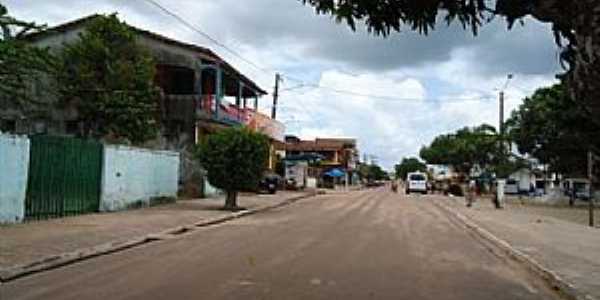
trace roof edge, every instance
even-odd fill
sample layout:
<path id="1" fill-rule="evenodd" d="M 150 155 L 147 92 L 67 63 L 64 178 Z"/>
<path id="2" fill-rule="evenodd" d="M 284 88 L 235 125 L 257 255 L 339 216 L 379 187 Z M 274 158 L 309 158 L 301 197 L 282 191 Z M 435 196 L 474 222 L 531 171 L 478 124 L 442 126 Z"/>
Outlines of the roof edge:
<path id="1" fill-rule="evenodd" d="M 151 31 L 133 26 L 121 20 L 129 27 L 137 33 L 158 41 L 187 49 L 193 51 L 197 51 L 213 59 L 217 62 L 222 64 L 224 68 L 232 72 L 234 76 L 238 77 L 252 88 L 256 92 L 264 96 L 268 94 L 268 93 L 252 80 L 240 72 L 210 49 L 205 47 L 176 40 Z M 62 34 L 81 26 L 97 18 L 107 16 L 102 14 L 92 14 L 87 16 L 64 23 L 39 31 L 30 33 L 22 37 L 22 40 L 30 42 L 35 42 L 46 37 L 59 34 Z"/>

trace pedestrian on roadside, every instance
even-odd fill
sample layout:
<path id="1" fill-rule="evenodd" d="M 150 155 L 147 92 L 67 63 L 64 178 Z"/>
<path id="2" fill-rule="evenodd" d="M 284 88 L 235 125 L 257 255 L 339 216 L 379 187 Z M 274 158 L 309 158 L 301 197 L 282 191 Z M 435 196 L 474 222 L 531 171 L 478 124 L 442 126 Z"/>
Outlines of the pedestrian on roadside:
<path id="1" fill-rule="evenodd" d="M 499 197 L 498 196 L 498 181 L 497 181 L 492 184 L 492 201 L 496 209 L 502 209 L 502 208 Z"/>
<path id="2" fill-rule="evenodd" d="M 569 206 L 572 207 L 574 206 L 576 195 L 574 189 L 569 189 L 567 193 L 568 193 L 569 197 Z"/>
<path id="3" fill-rule="evenodd" d="M 534 197 L 535 195 L 535 187 L 533 183 L 530 183 L 529 195 L 530 197 Z"/>
<path id="4" fill-rule="evenodd" d="M 398 182 L 395 180 L 393 180 L 391 184 L 391 188 L 392 192 L 397 193 L 398 191 Z"/>
<path id="5" fill-rule="evenodd" d="M 471 181 L 470 179 L 467 189 L 466 197 L 467 203 L 467 207 L 472 207 L 474 200 L 475 202 L 476 188 L 476 181 L 472 179 Z"/>

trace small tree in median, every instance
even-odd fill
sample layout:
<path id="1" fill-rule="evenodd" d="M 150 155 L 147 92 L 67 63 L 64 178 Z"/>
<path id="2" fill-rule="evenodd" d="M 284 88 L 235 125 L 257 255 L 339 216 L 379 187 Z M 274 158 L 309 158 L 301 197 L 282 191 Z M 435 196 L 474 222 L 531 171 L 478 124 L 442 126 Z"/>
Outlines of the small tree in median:
<path id="1" fill-rule="evenodd" d="M 207 171 L 209 183 L 214 186 L 225 191 L 227 195 L 225 206 L 225 210 L 237 210 L 237 196 L 239 191 L 244 190 L 252 190 L 256 188 L 265 170 L 268 161 L 269 149 L 268 138 L 262 134 L 255 133 L 247 129 L 234 128 L 230 128 L 209 136 L 207 140 L 199 146 L 198 157 L 202 165 Z"/>

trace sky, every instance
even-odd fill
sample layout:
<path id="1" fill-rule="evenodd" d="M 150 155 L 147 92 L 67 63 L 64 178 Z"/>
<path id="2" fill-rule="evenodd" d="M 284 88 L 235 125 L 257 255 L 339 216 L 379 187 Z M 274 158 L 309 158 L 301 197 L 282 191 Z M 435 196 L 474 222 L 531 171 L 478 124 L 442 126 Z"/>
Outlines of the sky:
<path id="1" fill-rule="evenodd" d="M 308 139 L 318 137 L 350 137 L 358 139 L 360 153 L 373 157 L 384 167 L 390 169 L 405 156 L 417 156 L 421 147 L 428 144 L 438 135 L 454 131 L 465 126 L 475 126 L 485 123 L 498 126 L 498 92 L 505 84 L 508 73 L 515 76 L 506 89 L 506 117 L 535 89 L 553 84 L 557 73 L 562 72 L 550 25 L 529 18 L 509 31 L 504 20 L 497 18 L 486 25 L 476 37 L 459 25 L 441 23 L 427 36 L 416 34 L 408 29 L 385 38 L 372 35 L 360 26 L 356 32 L 328 16 L 315 14 L 313 9 L 296 0 L 155 0 L 240 55 L 242 59 L 185 26 L 145 0 L 0 0 L 14 16 L 52 26 L 95 13 L 117 13 L 122 20 L 134 26 L 153 31 L 172 38 L 208 47 L 258 83 L 264 90 L 273 91 L 275 71 L 284 75 L 279 102 L 278 119 L 286 125 L 288 133 Z M 269 95 L 262 98 L 260 109 L 269 113 L 273 99 Z M 336 90 L 348 91 L 352 93 L 340 93 Z"/>

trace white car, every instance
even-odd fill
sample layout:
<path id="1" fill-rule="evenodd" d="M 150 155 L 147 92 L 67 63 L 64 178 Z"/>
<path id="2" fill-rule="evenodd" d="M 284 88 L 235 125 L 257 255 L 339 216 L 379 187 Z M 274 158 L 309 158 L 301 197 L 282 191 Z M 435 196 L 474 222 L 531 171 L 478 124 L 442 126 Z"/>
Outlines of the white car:
<path id="1" fill-rule="evenodd" d="M 427 176 L 425 173 L 417 172 L 413 172 L 415 173 L 411 173 L 407 174 L 406 185 L 406 194 L 409 194 L 413 192 L 419 192 L 417 193 L 427 194 Z"/>

